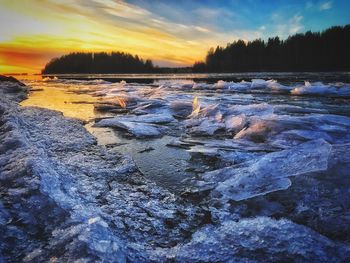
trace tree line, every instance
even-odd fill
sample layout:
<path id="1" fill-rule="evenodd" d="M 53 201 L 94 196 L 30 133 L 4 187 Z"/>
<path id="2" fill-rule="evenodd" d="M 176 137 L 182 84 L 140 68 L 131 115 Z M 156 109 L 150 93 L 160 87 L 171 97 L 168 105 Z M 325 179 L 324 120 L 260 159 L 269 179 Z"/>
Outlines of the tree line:
<path id="1" fill-rule="evenodd" d="M 77 73 L 81 74 L 92 73 L 98 74 L 119 73 L 150 73 L 154 71 L 154 67 L 152 61 L 148 59 L 144 61 L 144 60 L 136 55 L 134 56 L 128 53 L 120 52 L 116 52 L 108 53 L 104 52 L 94 53 L 89 52 L 89 53 L 78 52 L 76 53 L 72 53 L 53 59 L 44 66 L 46 67 L 42 70 L 42 74 L 70 74 Z"/>
<path id="2" fill-rule="evenodd" d="M 51 74 L 94 73 L 98 74 L 119 73 L 167 73 L 232 72 L 257 71 L 345 71 L 350 70 L 350 25 L 344 26 L 335 26 L 321 32 L 312 32 L 300 33 L 290 36 L 285 40 L 281 40 L 278 36 L 270 38 L 267 41 L 260 39 L 247 42 L 243 40 L 239 40 L 229 44 L 225 47 L 218 46 L 209 50 L 204 62 L 196 62 L 193 67 L 175 68 L 165 68 L 154 66 L 152 61 L 148 59 L 144 60 L 136 55 L 134 56 L 128 53 L 120 52 L 116 52 L 108 53 L 104 52 L 94 53 L 85 53 L 81 52 L 73 53 L 52 59 L 45 67 L 42 71 L 42 74 Z"/>
<path id="3" fill-rule="evenodd" d="M 290 36 L 285 40 L 281 40 L 278 36 L 270 38 L 266 41 L 259 39 L 247 42 L 240 40 L 230 43 L 225 47 L 218 46 L 209 50 L 206 57 L 205 62 L 196 62 L 193 66 L 193 72 L 228 72 L 251 71 L 337 71 L 350 70 L 350 25 L 344 26 L 334 26 L 322 32 L 313 32 L 309 31 L 305 33 Z"/>

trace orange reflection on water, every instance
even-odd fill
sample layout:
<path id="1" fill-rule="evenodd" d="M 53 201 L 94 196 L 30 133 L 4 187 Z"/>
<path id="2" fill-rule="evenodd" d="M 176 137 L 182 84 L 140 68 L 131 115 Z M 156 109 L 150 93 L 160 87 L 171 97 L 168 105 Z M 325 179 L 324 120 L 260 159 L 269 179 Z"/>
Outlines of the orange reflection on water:
<path id="1" fill-rule="evenodd" d="M 76 118 L 87 121 L 95 117 L 94 108 L 93 104 L 97 99 L 87 94 L 81 94 L 67 93 L 64 89 L 60 88 L 48 87 L 43 84 L 42 86 L 34 87 L 34 91 L 36 88 L 37 90 L 30 93 L 27 99 L 21 102 L 21 106 L 35 106 L 60 111 L 64 114 L 64 116 Z"/>

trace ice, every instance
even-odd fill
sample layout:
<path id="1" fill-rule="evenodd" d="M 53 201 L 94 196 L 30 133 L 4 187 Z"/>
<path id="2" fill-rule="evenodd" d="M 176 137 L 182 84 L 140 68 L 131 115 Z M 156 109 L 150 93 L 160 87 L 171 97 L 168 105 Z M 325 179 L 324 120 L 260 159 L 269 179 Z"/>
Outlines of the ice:
<path id="1" fill-rule="evenodd" d="M 226 126 L 222 123 L 219 123 L 212 120 L 205 119 L 201 121 L 199 125 L 192 127 L 188 132 L 194 135 L 200 136 L 200 135 L 204 136 L 208 136 L 212 135 L 219 130 L 224 128 Z"/>
<path id="2" fill-rule="evenodd" d="M 112 118 L 110 119 L 106 119 L 102 120 L 95 124 L 95 126 L 100 127 L 108 127 L 117 128 L 121 129 L 126 130 L 133 135 L 138 138 L 151 137 L 157 137 L 161 135 L 162 133 L 160 129 L 156 126 L 152 124 L 138 122 L 132 121 L 128 121 L 118 118 Z M 161 119 L 156 119 L 154 120 L 158 121 Z M 164 121 L 164 118 L 160 120 Z"/>
<path id="3" fill-rule="evenodd" d="M 350 85 L 342 83 L 338 83 L 330 85 L 327 85 L 321 82 L 310 83 L 307 80 L 303 86 L 289 86 L 283 85 L 277 81 L 272 79 L 268 80 L 260 79 L 252 79 L 251 82 L 242 81 L 240 82 L 228 82 L 220 80 L 213 85 L 213 89 L 226 90 L 238 92 L 267 93 L 287 94 L 296 95 L 304 95 L 329 96 L 350 97 Z M 205 88 L 209 89 L 208 87 Z"/>
<path id="4" fill-rule="evenodd" d="M 310 113 L 321 113 L 325 114 L 329 113 L 327 110 L 323 109 L 308 108 L 299 106 L 291 105 L 275 105 L 273 106 L 275 114 L 276 113 L 285 113 L 305 113 L 303 114 Z"/>
<path id="5" fill-rule="evenodd" d="M 292 135 L 299 137 L 305 140 L 307 139 L 308 140 L 323 139 L 329 142 L 331 142 L 333 141 L 331 137 L 325 132 L 316 131 L 304 130 L 288 130 L 284 132 L 283 133 L 283 134 Z"/>
<path id="6" fill-rule="evenodd" d="M 292 90 L 294 88 L 292 87 L 285 86 L 279 83 L 275 80 L 254 79 L 253 78 L 251 82 L 244 81 L 238 82 L 227 82 L 220 80 L 215 84 L 214 83 L 214 88 L 219 89 L 223 89 L 231 91 L 240 92 L 257 92 L 286 93 Z"/>
<path id="7" fill-rule="evenodd" d="M 26 89 L 19 89 L 15 92 L 8 92 L 0 86 L 1 137 L 5 143 L 0 146 L 0 190 L 2 194 L 0 205 L 0 254 L 5 256 L 6 261 L 19 261 L 42 262 L 51 259 L 63 261 L 70 260 L 80 262 L 88 261 L 99 262 L 142 262 L 152 258 L 157 261 L 163 261 L 154 250 L 169 248 L 186 239 L 184 234 L 190 232 L 203 215 L 196 207 L 186 205 L 171 193 L 149 181 L 139 173 L 135 164 L 130 157 L 121 155 L 116 149 L 111 149 L 96 145 L 96 140 L 83 126 L 81 121 L 64 117 L 61 113 L 36 107 L 21 107 L 15 102 L 22 99 Z M 6 206 L 1 205 L 4 199 Z"/>
<path id="8" fill-rule="evenodd" d="M 170 105 L 170 108 L 173 113 L 174 116 L 176 117 L 185 118 L 189 116 L 191 114 L 192 110 L 192 102 L 177 101 L 173 101 Z"/>
<path id="9" fill-rule="evenodd" d="M 342 96 L 347 97 L 345 96 L 350 96 L 350 85 L 344 85 L 340 87 L 334 86 L 326 85 L 320 82 L 312 83 L 306 81 L 304 86 L 294 88 L 291 92 L 292 95 L 306 95 L 333 96 Z"/>
<path id="10" fill-rule="evenodd" d="M 257 89 L 266 88 L 267 84 L 267 81 L 266 81 L 262 79 L 252 79 L 251 84 L 251 89 Z"/>
<path id="11" fill-rule="evenodd" d="M 313 140 L 287 150 L 271 153 L 265 155 L 252 164 L 246 167 L 228 167 L 203 174 L 203 179 L 208 183 L 217 185 L 213 191 L 213 195 L 218 196 L 224 200 L 233 200 L 238 201 L 269 193 L 275 191 L 287 189 L 291 184 L 289 177 L 320 171 L 327 169 L 327 163 L 331 148 L 330 144 L 322 140 Z"/>
<path id="12" fill-rule="evenodd" d="M 166 124 L 171 122 L 176 121 L 171 114 L 146 114 L 144 115 L 137 115 L 139 116 L 128 115 L 120 117 L 117 117 L 105 119 L 98 122 L 98 125 L 108 126 L 113 125 L 114 122 L 122 121 L 135 122 L 143 123 L 162 124 Z"/>
<path id="13" fill-rule="evenodd" d="M 239 222 L 231 221 L 226 221 L 220 227 L 207 226 L 194 233 L 192 241 L 185 245 L 179 247 L 175 256 L 176 262 L 278 262 L 282 262 L 286 261 L 295 262 L 337 262 L 337 258 L 347 258 L 346 248 L 337 245 L 327 238 L 305 227 L 284 219 L 280 220 L 276 220 L 265 217 L 259 217 L 255 218 L 240 220 Z M 221 244 L 217 246 L 214 244 Z"/>
<path id="14" fill-rule="evenodd" d="M 290 96 L 290 90 L 300 87 L 295 84 L 284 85 L 278 81 L 260 79 L 240 82 L 196 83 L 192 81 L 171 80 L 161 84 L 112 83 L 55 80 L 44 83 L 50 89 L 58 85 L 61 89 L 77 96 L 81 94 L 93 96 L 94 101 L 107 108 L 106 113 L 96 112 L 96 126 L 116 127 L 124 132 L 113 132 L 109 129 L 94 128 L 106 132 L 106 137 L 114 135 L 119 141 L 106 147 L 99 145 L 95 138 L 84 129 L 82 121 L 66 118 L 60 113 L 40 108 L 21 107 L 16 104 L 26 96 L 25 87 L 9 82 L 0 89 L 1 136 L 0 155 L 0 252 L 6 260 L 39 262 L 49 260 L 94 261 L 167 262 L 213 262 L 296 261 L 345 262 L 349 255 L 349 244 L 350 162 L 348 153 L 350 138 L 350 122 L 346 94 L 347 84 L 339 83 L 331 84 L 313 83 L 309 85 L 321 87 L 316 93 L 305 96 Z M 178 164 L 162 166 L 163 159 L 178 154 L 182 158 Z M 137 162 L 137 158 L 150 163 L 153 178 Z M 191 115 L 195 96 L 201 101 L 199 113 Z M 120 106 L 116 97 L 126 99 L 126 108 Z M 171 193 L 165 189 L 170 183 L 178 192 Z M 159 138 L 163 134 L 171 135 L 174 140 Z M 122 136 L 125 132 L 141 139 Z"/>
<path id="15" fill-rule="evenodd" d="M 227 82 L 220 80 L 214 85 L 214 88 L 219 89 L 225 89 L 235 91 L 242 91 L 249 90 L 251 85 L 249 82 L 247 82 L 243 81 L 238 83 L 232 82 Z"/>
<path id="16" fill-rule="evenodd" d="M 225 118 L 225 126 L 226 130 L 231 131 L 232 131 L 235 133 L 236 133 L 244 128 L 247 123 L 247 119 L 245 115 L 243 114 L 236 116 L 229 116 Z"/>
<path id="17" fill-rule="evenodd" d="M 242 130 L 237 133 L 234 137 L 234 139 L 243 139 L 241 138 L 249 139 L 256 142 L 261 142 L 265 141 L 266 138 L 268 133 L 271 131 L 271 127 L 264 122 L 263 121 L 259 121 L 255 123 L 254 123 L 248 127 L 243 128 Z"/>
<path id="18" fill-rule="evenodd" d="M 247 116 L 256 116 L 271 115 L 274 111 L 272 106 L 266 103 L 262 103 L 260 104 L 240 105 L 235 105 L 228 108 L 228 114 L 235 115 L 244 114 Z"/>

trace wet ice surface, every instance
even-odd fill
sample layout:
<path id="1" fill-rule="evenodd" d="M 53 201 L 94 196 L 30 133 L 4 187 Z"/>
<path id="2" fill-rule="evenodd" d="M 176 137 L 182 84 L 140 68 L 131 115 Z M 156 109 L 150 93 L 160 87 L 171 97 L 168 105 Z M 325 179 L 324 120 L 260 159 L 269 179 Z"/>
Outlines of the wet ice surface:
<path id="1" fill-rule="evenodd" d="M 63 252 L 65 257 L 73 256 L 81 245 L 84 249 L 76 258 L 115 260 L 147 261 L 212 262 L 218 261 L 257 262 L 285 261 L 306 262 L 337 262 L 349 259 L 350 213 L 350 161 L 348 151 L 350 144 L 350 123 L 349 84 L 336 82 L 283 82 L 259 79 L 247 79 L 243 81 L 220 81 L 202 83 L 189 80 L 158 80 L 150 84 L 123 82 L 112 83 L 104 80 L 58 80 L 26 82 L 35 89 L 43 88 L 47 97 L 51 88 L 66 98 L 66 103 L 57 102 L 39 106 L 60 110 L 68 116 L 79 118 L 75 104 L 85 113 L 80 118 L 87 122 L 85 126 L 97 140 L 81 129 L 76 121 L 68 120 L 50 111 L 28 108 L 12 110 L 9 116 L 10 126 L 23 132 L 34 123 L 38 127 L 25 143 L 20 139 L 9 139 L 5 151 L 11 151 L 13 144 L 19 149 L 2 157 L 1 162 L 6 163 L 10 156 L 28 155 L 20 149 L 28 145 L 35 161 L 30 160 L 27 174 L 39 175 L 41 187 L 53 203 L 44 203 L 63 223 L 51 222 L 55 230 L 45 228 L 51 245 L 43 252 L 40 238 L 24 251 L 29 261 L 56 255 L 59 244 L 71 242 L 72 250 Z M 25 203 L 16 197 L 28 192 L 28 188 L 21 185 L 7 190 L 6 198 L 15 200 L 14 205 L 25 207 L 21 220 L 30 228 L 44 218 L 39 207 L 38 218 L 32 219 L 32 200 Z M 5 231 L 5 237 L 20 236 L 17 228 Z M 36 90 L 21 104 L 30 105 L 32 96 L 39 96 L 42 91 Z M 15 169 L 8 166 L 1 175 L 4 181 L 7 170 Z M 2 209 L 4 222 L 11 217 Z M 29 180 L 34 190 L 37 181 Z M 19 116 L 20 121 L 11 121 L 14 116 Z M 60 235 L 67 236 L 67 240 L 61 240 Z M 39 201 L 44 197 L 37 193 Z"/>
<path id="2" fill-rule="evenodd" d="M 350 113 L 349 97 L 350 93 L 350 84 L 337 82 L 334 76 L 329 82 L 317 82 L 312 74 L 312 81 L 301 82 L 297 76 L 277 74 L 275 75 L 281 82 L 271 79 L 249 79 L 238 81 L 227 81 L 217 80 L 205 83 L 191 80 L 159 79 L 150 84 L 131 83 L 123 81 L 114 83 L 104 80 L 47 79 L 43 82 L 31 82 L 27 84 L 37 87 L 47 86 L 45 90 L 52 89 L 67 93 L 74 97 L 66 105 L 78 105 L 89 113 L 82 116 L 88 122 L 87 129 L 96 136 L 100 144 L 111 145 L 132 156 L 143 173 L 158 184 L 176 192 L 180 192 L 187 188 L 192 177 L 198 178 L 205 172 L 244 162 L 249 154 L 262 155 L 269 152 L 282 150 L 307 141 L 321 138 L 331 144 L 348 142 L 350 138 L 348 120 Z M 70 109 L 67 116 L 80 117 L 74 115 Z M 74 98 L 75 96 L 91 96 L 87 98 Z M 343 73 L 339 78 L 345 78 Z M 309 77 L 305 73 L 302 77 Z M 30 104 L 30 100 L 23 105 Z"/>

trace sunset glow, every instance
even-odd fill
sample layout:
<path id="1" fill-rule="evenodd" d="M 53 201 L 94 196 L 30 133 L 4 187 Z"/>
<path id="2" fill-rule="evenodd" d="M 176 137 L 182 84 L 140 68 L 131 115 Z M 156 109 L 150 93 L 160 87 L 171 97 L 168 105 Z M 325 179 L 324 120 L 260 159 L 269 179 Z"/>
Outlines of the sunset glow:
<path id="1" fill-rule="evenodd" d="M 285 36 L 291 33 L 301 32 L 307 28 L 303 23 L 308 23 L 307 29 L 322 29 L 328 25 L 319 22 L 324 16 L 328 17 L 327 23 L 332 24 L 336 23 L 329 16 L 336 18 L 334 10 L 346 10 L 341 5 L 346 5 L 346 1 L 337 5 L 331 2 L 317 4 L 310 1 L 308 6 L 304 3 L 292 4 L 288 11 L 273 7 L 265 4 L 265 8 L 271 8 L 256 17 L 254 13 L 246 14 L 245 7 L 242 1 L 233 1 L 229 3 L 213 3 L 209 6 L 201 1 L 186 1 L 175 7 L 173 1 L 114 1 L 110 0 L 66 1 L 42 0 L 14 1 L 0 0 L 0 73 L 17 73 L 21 72 L 38 73 L 51 58 L 75 51 L 123 51 L 138 55 L 145 59 L 152 59 L 156 65 L 165 66 L 190 66 L 196 61 L 204 58 L 208 49 L 213 46 L 223 45 L 236 39 L 241 38 L 249 40 L 274 34 Z M 317 12 L 317 24 L 311 15 Z M 347 22 L 345 17 L 345 21 L 335 21 L 341 24 Z M 250 24 L 249 20 L 254 20 L 254 26 Z"/>

